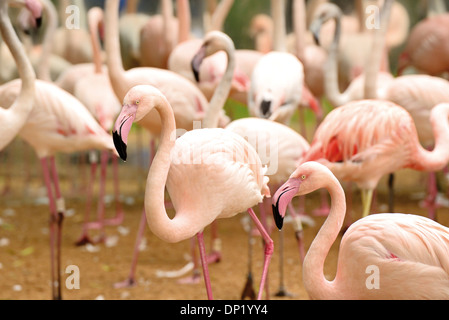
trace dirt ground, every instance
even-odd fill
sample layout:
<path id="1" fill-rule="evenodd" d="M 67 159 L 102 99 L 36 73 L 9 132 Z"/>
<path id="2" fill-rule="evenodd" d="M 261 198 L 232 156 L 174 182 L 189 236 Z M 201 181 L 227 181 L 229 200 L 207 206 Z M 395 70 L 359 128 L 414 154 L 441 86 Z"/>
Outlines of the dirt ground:
<path id="1" fill-rule="evenodd" d="M 188 262 L 190 250 L 190 240 L 174 244 L 165 243 L 152 234 L 148 227 L 145 232 L 145 239 L 141 247 L 136 274 L 136 285 L 131 288 L 115 289 L 114 283 L 124 280 L 129 273 L 135 240 L 143 206 L 143 184 L 147 170 L 135 160 L 120 164 L 120 175 L 122 179 L 120 200 L 125 211 L 125 218 L 120 226 L 106 227 L 108 242 L 88 246 L 78 247 L 73 245 L 81 233 L 85 207 L 85 194 L 88 169 L 87 165 L 78 159 L 63 156 L 57 159 L 63 191 L 66 196 L 67 215 L 63 223 L 62 260 L 63 299 L 84 300 L 102 299 L 111 300 L 207 299 L 203 278 L 196 284 L 180 284 L 178 278 L 157 278 L 157 270 L 178 270 Z M 0 191 L 9 180 L 10 190 L 0 197 L 0 299 L 23 300 L 51 300 L 48 214 L 48 207 L 45 202 L 45 190 L 42 186 L 40 169 L 33 153 L 19 140 L 8 148 L 0 158 Z M 248 235 L 243 228 L 242 219 L 247 215 L 242 213 L 231 219 L 219 220 L 218 227 L 219 235 L 222 240 L 222 260 L 209 266 L 214 299 L 239 300 L 246 280 L 248 256 Z M 269 270 L 269 285 L 270 299 L 308 299 L 302 280 L 302 270 L 292 224 L 286 223 L 284 229 L 284 284 L 291 297 L 275 297 L 280 285 L 279 270 L 279 233 L 276 229 L 272 234 L 275 250 Z M 411 171 L 401 171 L 396 177 L 396 211 L 426 215 L 426 211 L 418 205 L 422 198 L 425 184 L 425 176 Z M 255 239 L 253 253 L 253 267 L 254 287 L 257 291 L 262 268 L 263 249 L 260 239 Z M 324 272 L 329 279 L 334 277 L 340 237 L 335 243 L 327 258 Z M 79 268 L 80 289 L 68 289 L 64 283 L 69 276 L 65 269 L 73 264 Z M 382 179 L 377 195 L 377 200 L 373 208 L 374 212 L 386 212 L 386 182 Z M 304 228 L 306 251 L 325 218 L 312 216 L 316 226 Z M 319 193 L 314 193 L 306 198 L 306 212 L 311 212 L 319 203 Z M 443 207 L 438 210 L 440 224 L 449 225 L 448 207 Z M 360 212 L 360 198 L 357 191 L 353 199 L 353 212 L 357 219 Z M 107 207 L 107 216 L 112 217 L 115 213 L 114 201 L 110 201 Z M 112 198 L 112 182 L 107 185 L 108 200 Z M 205 238 L 208 244 L 210 230 L 205 229 Z M 109 170 L 108 182 L 112 178 Z"/>

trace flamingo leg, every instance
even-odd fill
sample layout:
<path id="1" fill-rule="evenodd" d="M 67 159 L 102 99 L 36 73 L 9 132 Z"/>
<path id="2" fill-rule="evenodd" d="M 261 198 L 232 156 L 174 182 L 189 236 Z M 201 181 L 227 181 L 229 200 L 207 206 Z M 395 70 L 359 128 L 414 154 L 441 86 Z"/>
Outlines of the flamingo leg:
<path id="1" fill-rule="evenodd" d="M 116 214 L 114 218 L 105 221 L 105 225 L 115 225 L 113 226 L 119 225 L 123 222 L 124 216 L 124 212 L 119 199 L 120 197 L 119 178 L 119 174 L 118 157 L 114 156 L 112 156 L 112 160 L 114 180 L 115 206 L 116 204 Z"/>
<path id="2" fill-rule="evenodd" d="M 116 288 L 127 288 L 132 287 L 136 284 L 135 278 L 135 274 L 138 260 L 139 252 L 139 246 L 142 240 L 145 229 L 146 223 L 146 217 L 145 210 L 143 210 L 142 213 L 140 222 L 134 247 L 133 255 L 131 265 L 130 271 L 128 277 L 128 278 L 123 281 L 115 283 L 114 286 Z"/>
<path id="3" fill-rule="evenodd" d="M 294 223 L 293 224 L 294 230 L 295 232 L 295 236 L 297 240 L 299 250 L 301 265 L 303 261 L 305 256 L 304 242 L 304 238 L 302 222 L 300 215 L 294 210 L 293 205 L 291 202 L 288 205 L 289 211 L 293 218 Z"/>
<path id="4" fill-rule="evenodd" d="M 389 198 L 388 205 L 390 214 L 394 212 L 394 187 L 395 177 L 394 173 L 391 173 L 389 176 L 388 182 Z"/>
<path id="5" fill-rule="evenodd" d="M 362 202 L 362 206 L 363 210 L 362 213 L 362 217 L 365 217 L 369 215 L 370 213 L 371 206 L 373 194 L 373 190 L 367 189 L 369 190 L 361 190 Z"/>
<path id="6" fill-rule="evenodd" d="M 55 190 L 56 206 L 56 219 L 55 223 L 57 232 L 56 233 L 56 261 L 57 283 L 58 299 L 62 299 L 61 290 L 61 254 L 62 232 L 62 225 L 65 214 L 65 203 L 60 189 L 59 180 L 56 168 L 55 159 L 52 155 L 50 158 L 50 162 L 52 178 Z"/>
<path id="7" fill-rule="evenodd" d="M 241 296 L 241 300 L 243 300 L 247 297 L 249 297 L 253 301 L 256 297 L 253 286 L 252 268 L 253 236 L 251 231 L 251 227 L 250 226 L 248 233 L 248 268 L 247 279 L 243 290 Z"/>
<path id="8" fill-rule="evenodd" d="M 90 178 L 89 182 L 87 186 L 87 193 L 86 206 L 83 226 L 82 227 L 82 233 L 78 240 L 75 242 L 76 246 L 80 246 L 84 245 L 88 243 L 92 243 L 88 235 L 88 223 L 90 219 L 90 214 L 91 212 L 92 202 L 93 186 L 95 179 L 98 162 L 97 156 L 95 152 L 91 151 L 89 154 L 89 158 L 91 163 L 91 169 Z"/>
<path id="9" fill-rule="evenodd" d="M 202 264 L 204 281 L 205 281 L 207 295 L 209 300 L 213 300 L 212 290 L 210 280 L 208 266 L 206 254 L 205 249 L 203 232 L 198 232 L 197 234 L 197 238 L 199 247 L 201 262 Z"/>
<path id="10" fill-rule="evenodd" d="M 263 238 L 265 243 L 265 257 L 264 262 L 263 271 L 260 283 L 260 287 L 257 299 L 260 300 L 262 295 L 262 292 L 264 288 L 267 276 L 268 270 L 272 255 L 274 250 L 273 241 L 262 224 L 257 217 L 251 207 L 247 211 L 254 222 L 256 226 Z"/>

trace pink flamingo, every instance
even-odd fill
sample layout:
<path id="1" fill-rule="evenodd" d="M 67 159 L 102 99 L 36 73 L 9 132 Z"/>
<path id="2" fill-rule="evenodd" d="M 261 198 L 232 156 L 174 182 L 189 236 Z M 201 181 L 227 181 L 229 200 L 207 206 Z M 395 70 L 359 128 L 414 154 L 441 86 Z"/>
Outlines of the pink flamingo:
<path id="1" fill-rule="evenodd" d="M 283 186 L 273 196 L 273 211 L 278 227 L 281 228 L 286 206 L 294 196 L 308 194 L 320 188 L 328 189 L 332 201 L 329 215 L 310 247 L 303 264 L 303 279 L 304 285 L 311 299 L 441 299 L 449 299 L 449 229 L 427 218 L 409 214 L 375 214 L 359 220 L 351 225 L 344 235 L 340 244 L 336 277 L 331 281 L 327 280 L 323 273 L 325 260 L 342 227 L 346 211 L 346 205 L 344 191 L 339 182 L 328 168 L 315 162 L 307 162 L 298 167 Z"/>
<path id="2" fill-rule="evenodd" d="M 407 67 L 414 67 L 424 73 L 435 76 L 445 72 L 449 71 L 449 44 L 448 46 L 449 39 L 448 35 L 445 31 L 449 26 L 449 14 L 443 14 L 429 17 L 415 25 L 411 31 L 404 49 L 400 56 L 398 67 L 398 73 L 402 74 Z"/>
<path id="3" fill-rule="evenodd" d="M 128 134 L 133 122 L 141 120 L 154 107 L 160 115 L 162 123 L 162 132 L 160 144 L 149 171 L 146 188 L 145 209 L 148 225 L 155 235 L 168 242 L 178 242 L 197 235 L 208 299 L 213 299 L 205 254 L 202 229 L 218 218 L 232 217 L 239 212 L 247 210 L 261 233 L 266 244 L 264 265 L 258 297 L 260 300 L 274 244 L 250 207 L 262 201 L 264 196 L 269 196 L 269 191 L 266 185 L 268 179 L 263 176 L 261 162 L 255 150 L 241 137 L 223 129 L 200 129 L 189 131 L 176 140 L 173 135 L 176 129 L 172 108 L 159 90 L 150 86 L 136 86 L 130 90 L 125 98 L 123 108 L 116 122 L 113 133 L 115 146 L 122 159 L 126 160 L 126 146 Z M 169 192 L 177 215 L 171 219 L 167 216 L 164 204 L 165 184 Z M 199 155 L 198 162 L 193 160 Z M 178 184 L 182 180 L 186 184 Z"/>
<path id="4" fill-rule="evenodd" d="M 193 57 L 203 43 L 203 39 L 195 38 L 180 39 L 178 43 L 171 52 L 168 59 L 168 69 L 182 75 L 192 81 L 196 80 L 192 72 L 191 63 Z M 196 83 L 207 99 L 210 100 L 220 82 L 221 79 L 226 71 L 226 64 L 227 66 L 226 55 L 222 52 L 219 52 L 207 58 L 201 66 L 199 73 L 199 79 Z M 245 72 L 239 70 L 238 65 L 234 71 L 230 97 L 245 104 L 247 99 L 246 95 L 249 87 L 250 78 Z M 188 30 L 190 30 L 190 9 L 188 1 L 184 0 L 178 1 L 178 9 L 179 23 L 183 23 Z M 227 12 L 220 12 L 220 16 L 226 16 Z"/>
<path id="5" fill-rule="evenodd" d="M 62 152 L 69 153 L 83 150 L 98 149 L 102 150 L 106 149 L 114 150 L 111 136 L 107 134 L 91 115 L 87 109 L 74 97 L 48 81 L 36 80 L 34 84 L 35 90 L 33 107 L 20 133 L 22 138 L 33 147 L 41 163 L 49 200 L 50 210 L 50 242 L 52 278 L 52 291 L 54 299 L 61 299 L 60 262 L 61 230 L 65 207 L 59 184 L 54 157 L 55 152 Z M 19 79 L 10 82 L 0 87 L 0 99 L 7 107 L 12 106 L 19 96 L 23 82 Z M 4 25 L 9 21 L 6 15 L 0 20 Z M 9 38 L 14 31 L 10 28 Z M 4 9 L 1 14 L 5 14 Z"/>
<path id="6" fill-rule="evenodd" d="M 272 187 L 278 185 L 284 181 L 295 167 L 297 162 L 309 148 L 308 142 L 298 133 L 286 125 L 266 119 L 258 118 L 244 118 L 232 122 L 226 126 L 226 129 L 238 134 L 247 140 L 259 154 L 263 165 L 268 165 L 268 170 L 266 174 L 270 179 L 270 184 Z M 227 72 L 220 82 L 217 92 L 221 100 L 217 99 L 216 94 L 211 102 L 211 107 L 208 111 L 208 115 L 204 119 L 203 126 L 210 128 L 216 127 L 218 123 L 218 116 L 224 105 L 227 94 L 230 90 L 232 78 L 231 70 L 236 66 L 236 51 L 232 39 L 222 32 L 215 31 L 207 34 L 199 51 L 194 57 L 192 61 L 192 68 L 195 75 L 198 75 L 199 71 L 203 62 L 209 57 L 221 51 L 227 56 Z M 300 258 L 303 259 L 304 255 L 302 228 L 302 221 L 291 206 L 292 215 L 295 219 L 296 234 L 299 246 Z M 265 212 L 263 203 L 259 204 L 262 221 L 267 229 Z M 281 279 L 281 286 L 280 295 L 286 295 L 285 289 Z M 248 282 L 252 280 L 251 270 L 249 270 L 248 277 Z M 251 284 L 247 284 L 245 288 L 251 287 Z M 282 253 L 282 245 L 280 248 Z"/>
<path id="7" fill-rule="evenodd" d="M 88 24 L 91 36 L 91 42 L 93 49 L 93 54 L 94 62 L 92 68 L 94 72 L 78 80 L 74 89 L 74 94 L 88 109 L 98 121 L 105 131 L 111 130 L 116 116 L 120 113 L 121 105 L 112 89 L 107 72 L 103 72 L 104 68 L 102 62 L 100 41 L 98 35 L 98 30 L 101 26 L 103 22 L 103 10 L 98 7 L 93 7 L 88 12 Z M 85 214 L 85 220 L 80 238 L 76 242 L 77 246 L 92 242 L 88 235 L 88 230 L 92 228 L 97 228 L 101 229 L 101 236 L 100 240 L 104 242 L 104 231 L 103 229 L 105 225 L 119 225 L 123 220 L 124 214 L 118 199 L 119 194 L 118 165 L 118 157 L 112 157 L 113 165 L 116 208 L 116 214 L 115 218 L 104 220 L 105 207 L 104 202 L 107 162 L 109 158 L 109 151 L 105 150 L 101 156 L 101 166 L 100 189 L 98 209 L 98 222 L 89 222 L 91 200 L 92 186 L 97 164 L 96 155 L 91 164 L 91 180 L 88 186 L 88 193 L 87 206 Z"/>
<path id="8" fill-rule="evenodd" d="M 426 75 L 403 75 L 394 79 L 387 87 L 382 98 L 393 102 L 401 106 L 409 112 L 415 123 L 419 139 L 422 145 L 427 148 L 433 148 L 435 142 L 432 127 L 430 120 L 430 114 L 433 107 L 440 103 L 449 102 L 449 82 L 442 78 Z M 435 202 L 437 194 L 436 181 L 436 172 L 429 172 L 428 177 L 428 194 L 424 203 L 428 210 L 429 218 L 436 220 L 436 210 L 437 206 Z"/>
<path id="9" fill-rule="evenodd" d="M 1 5 L 0 12 L 2 16 L 0 25 L 2 37 L 12 54 L 16 63 L 21 80 L 20 91 L 10 107 L 7 109 L 0 108 L 0 118 L 4 124 L 1 131 L 0 150 L 2 150 L 11 143 L 11 142 L 19 133 L 25 124 L 32 110 L 34 97 L 36 76 L 33 68 L 20 41 L 15 33 L 8 15 L 7 3 L 25 5 L 32 14 L 35 19 L 41 17 L 42 8 L 39 2 L 34 0 L 25 2 L 2 0 L 0 4 Z"/>
<path id="10" fill-rule="evenodd" d="M 371 50 L 369 62 L 369 67 L 364 74 L 362 74 L 353 80 L 343 93 L 340 90 L 338 80 L 338 64 L 337 60 L 340 37 L 340 28 L 342 13 L 339 7 L 330 3 L 325 3 L 318 8 L 314 19 L 310 28 L 317 39 L 319 39 L 319 35 L 322 24 L 329 20 L 334 19 L 336 24 L 335 32 L 333 41 L 329 49 L 327 61 L 325 65 L 326 72 L 325 77 L 325 93 L 328 100 L 336 107 L 340 106 L 350 101 L 359 100 L 365 98 L 365 89 L 368 85 L 375 88 L 374 93 L 375 97 L 368 97 L 373 99 L 382 94 L 383 90 L 394 77 L 388 72 L 379 72 L 379 65 L 382 61 L 381 56 L 384 51 L 382 46 L 378 46 L 375 41 L 382 41 L 384 36 L 384 28 L 380 28 L 375 37 L 370 39 Z M 387 1 L 388 6 L 383 5 L 384 14 L 382 15 L 384 23 L 387 23 L 391 6 L 391 1 Z"/>
<path id="11" fill-rule="evenodd" d="M 248 93 L 248 106 L 251 116 L 260 117 L 288 124 L 293 114 L 300 104 L 303 96 L 304 80 L 304 75 L 303 66 L 296 56 L 286 52 L 285 31 L 285 18 L 284 13 L 285 5 L 284 1 L 276 1 L 272 0 L 271 8 L 274 19 L 274 47 L 275 51 L 270 52 L 261 57 L 254 68 L 251 78 L 250 89 Z M 307 99 L 311 108 L 316 113 L 317 117 L 321 117 L 321 110 L 313 97 L 309 94 Z"/>
<path id="12" fill-rule="evenodd" d="M 449 127 L 448 122 L 449 104 L 439 104 L 432 109 L 430 118 L 435 138 L 435 147 L 433 151 L 427 151 L 420 145 L 415 125 L 411 116 L 405 109 L 391 102 L 382 100 L 361 100 L 346 104 L 330 112 L 317 129 L 311 147 L 300 162 L 317 161 L 328 166 L 338 179 L 356 182 L 362 192 L 363 216 L 367 216 L 370 210 L 372 194 L 382 176 L 396 171 L 403 168 L 409 168 L 421 171 L 435 171 L 440 170 L 449 162 Z"/>

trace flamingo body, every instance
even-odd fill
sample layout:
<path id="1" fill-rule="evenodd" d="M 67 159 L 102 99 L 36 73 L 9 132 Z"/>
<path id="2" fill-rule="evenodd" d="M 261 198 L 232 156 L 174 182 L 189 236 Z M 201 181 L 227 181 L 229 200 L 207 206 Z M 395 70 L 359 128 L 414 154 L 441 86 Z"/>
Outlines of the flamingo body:
<path id="1" fill-rule="evenodd" d="M 291 175 L 285 184 L 279 188 L 272 199 L 275 219 L 280 227 L 287 205 L 294 196 L 305 195 L 324 187 L 330 194 L 332 202 L 328 217 L 313 241 L 305 258 L 303 266 L 303 275 L 304 285 L 311 299 L 449 299 L 449 229 L 428 218 L 409 214 L 376 214 L 361 219 L 351 225 L 344 235 L 340 243 L 336 274 L 333 280 L 326 279 L 323 273 L 324 262 L 342 227 L 346 212 L 346 202 L 344 192 L 338 180 L 327 167 L 312 161 L 300 165 Z"/>

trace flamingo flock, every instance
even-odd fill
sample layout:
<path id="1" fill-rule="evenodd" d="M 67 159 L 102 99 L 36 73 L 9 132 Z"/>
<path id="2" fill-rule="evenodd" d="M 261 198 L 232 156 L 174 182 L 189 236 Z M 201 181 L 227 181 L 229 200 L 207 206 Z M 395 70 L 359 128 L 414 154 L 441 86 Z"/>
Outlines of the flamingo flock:
<path id="1" fill-rule="evenodd" d="M 242 283 L 232 283 L 235 297 L 257 299 L 298 299 L 287 289 L 285 263 L 303 275 L 294 280 L 306 290 L 308 300 L 449 300 L 449 226 L 445 224 L 445 210 L 437 200 L 438 194 L 448 193 L 446 179 L 449 161 L 449 14 L 443 0 L 423 1 L 428 15 L 416 21 L 412 14 L 417 2 L 385 0 L 354 2 L 351 13 L 331 1 L 306 0 L 266 0 L 266 12 L 240 12 L 249 2 L 225 1 L 158 0 L 154 12 L 145 12 L 139 0 L 60 1 L 60 4 L 48 0 L 0 0 L 0 153 L 12 164 L 16 155 L 11 147 L 19 139 L 36 152 L 48 202 L 49 298 L 64 299 L 63 257 L 67 208 L 73 198 L 81 199 L 84 207 L 80 221 L 80 236 L 70 245 L 82 247 L 107 244 L 107 229 L 126 225 L 131 209 L 122 203 L 122 190 L 140 179 L 129 178 L 133 165 L 145 153 L 150 161 L 142 166 L 147 178 L 135 196 L 140 216 L 128 277 L 109 279 L 114 290 L 131 290 L 140 285 L 135 275 L 138 268 L 153 268 L 137 259 L 157 249 L 151 244 L 145 253 L 139 251 L 146 231 L 169 245 L 189 241 L 189 264 L 176 271 L 165 271 L 158 274 L 184 279 L 165 279 L 176 285 L 196 290 L 196 284 L 204 282 L 206 299 L 230 299 L 217 290 L 219 279 L 226 279 L 241 270 Z M 57 160 L 61 155 L 89 155 L 91 169 L 85 187 L 78 195 L 65 191 L 59 175 L 69 166 L 84 167 L 80 162 L 65 164 Z M 403 170 L 427 178 L 427 187 L 417 186 L 425 194 L 421 202 L 409 195 L 411 212 L 399 213 L 404 197 L 396 197 L 393 177 Z M 232 262 L 229 274 L 218 273 L 215 265 L 231 259 L 221 251 L 228 245 L 226 238 L 250 239 L 231 249 L 248 261 L 246 284 L 243 271 Z M 236 16 L 244 17 L 249 27 L 246 36 L 252 43 L 251 48 L 240 45 L 240 37 L 230 35 Z M 106 219 L 107 168 L 112 163 L 115 217 Z M 79 10 L 79 25 L 71 32 L 62 13 L 73 4 Z M 387 214 L 381 204 L 378 187 L 389 176 L 389 205 Z M 254 238 L 262 238 L 260 274 L 254 275 Z M 91 217 L 96 170 L 100 162 L 97 219 Z M 274 292 L 269 284 L 273 272 L 272 260 L 278 260 L 280 280 L 278 292 Z M 0 179 L 5 186 L 1 204 L 8 202 L 12 167 Z M 287 260 L 283 238 L 292 238 L 297 244 L 295 255 Z M 245 222 L 234 235 L 220 227 L 225 223 L 235 223 L 237 215 Z M 361 190 L 361 207 L 353 195 L 352 183 Z M 9 272 L 10 265 L 0 261 L 0 273 Z M 327 258 L 333 250 L 337 258 L 335 266 Z M 142 146 L 141 135 L 147 135 L 150 145 Z M 285 231 L 284 224 L 292 223 L 293 234 Z M 211 247 L 204 241 L 206 232 L 211 234 Z M 334 267 L 333 281 L 324 269 Z M 93 230 L 100 231 L 97 239 L 89 234 Z M 0 234 L 0 247 L 7 245 Z"/>

